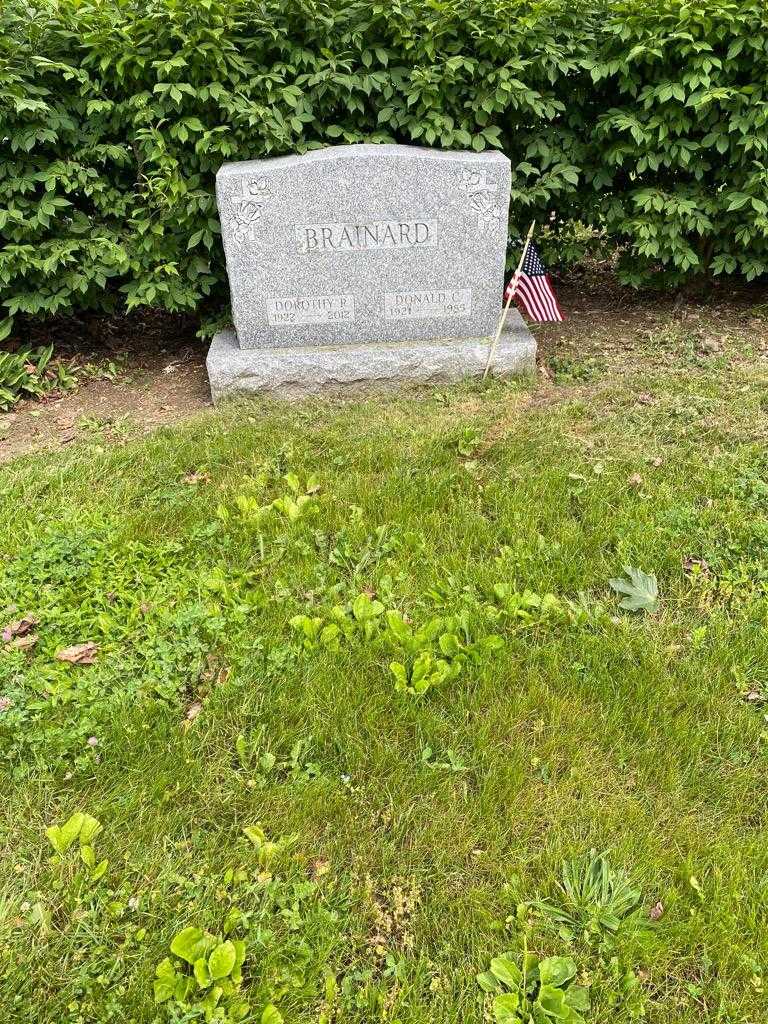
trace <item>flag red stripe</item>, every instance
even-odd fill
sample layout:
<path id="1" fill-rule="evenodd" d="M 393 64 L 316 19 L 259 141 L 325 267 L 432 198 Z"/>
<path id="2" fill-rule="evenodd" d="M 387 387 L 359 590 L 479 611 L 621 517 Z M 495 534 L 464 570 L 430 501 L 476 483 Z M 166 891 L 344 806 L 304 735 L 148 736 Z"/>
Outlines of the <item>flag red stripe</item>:
<path id="1" fill-rule="evenodd" d="M 521 275 L 518 279 L 515 297 L 524 310 L 535 322 L 562 321 L 563 317 L 548 275 L 536 275 L 532 277 Z M 505 294 L 506 299 L 509 295 L 509 288 Z"/>
<path id="2" fill-rule="evenodd" d="M 553 319 L 558 319 L 558 312 L 556 300 L 549 279 L 546 275 L 542 280 L 542 286 L 547 296 L 548 303 L 551 313 Z"/>
<path id="3" fill-rule="evenodd" d="M 551 288 L 550 288 L 546 277 L 541 277 L 538 283 L 539 285 L 540 292 L 543 298 L 544 304 L 550 318 L 554 318 L 556 314 L 552 300 Z"/>
<path id="4" fill-rule="evenodd" d="M 517 293 L 521 298 L 525 306 L 526 310 L 534 319 L 538 319 L 540 312 L 533 289 L 529 288 L 529 283 L 527 278 L 521 277 L 518 283 Z"/>
<path id="5" fill-rule="evenodd" d="M 537 321 L 539 320 L 539 312 L 534 303 L 533 298 L 525 284 L 521 281 L 518 285 L 516 295 L 519 299 L 520 303 L 531 318 Z"/>
<path id="6" fill-rule="evenodd" d="M 542 322 L 550 316 L 549 306 L 546 295 L 542 287 L 539 278 L 535 282 L 531 282 L 531 291 L 535 298 L 536 303 L 539 310 Z"/>
<path id="7" fill-rule="evenodd" d="M 550 309 L 553 315 L 556 315 L 556 311 L 554 297 L 550 284 L 546 277 L 542 279 L 542 287 L 546 295 Z"/>
<path id="8" fill-rule="evenodd" d="M 529 281 L 530 291 L 538 308 L 540 313 L 540 317 L 542 321 L 548 318 L 549 314 L 549 310 L 546 296 L 541 287 L 541 282 L 539 277 Z"/>
<path id="9" fill-rule="evenodd" d="M 520 294 L 526 304 L 527 310 L 534 320 L 541 322 L 546 318 L 548 312 L 537 289 L 533 285 L 528 277 L 521 277 L 519 281 L 517 293 Z"/>
<path id="10" fill-rule="evenodd" d="M 551 292 L 557 316 L 560 322 L 563 320 L 563 314 L 558 301 L 550 280 L 549 275 L 547 275 L 546 280 Z"/>

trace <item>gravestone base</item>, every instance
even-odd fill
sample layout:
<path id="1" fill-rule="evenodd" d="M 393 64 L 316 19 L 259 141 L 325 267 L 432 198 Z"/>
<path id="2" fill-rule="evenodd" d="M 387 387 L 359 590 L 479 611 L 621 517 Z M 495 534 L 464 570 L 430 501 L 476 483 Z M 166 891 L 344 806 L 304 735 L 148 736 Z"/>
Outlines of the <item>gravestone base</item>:
<path id="1" fill-rule="evenodd" d="M 207 357 L 207 368 L 213 401 L 242 394 L 273 394 L 288 399 L 312 394 L 337 395 L 406 384 L 448 382 L 480 375 L 484 372 L 491 338 L 446 338 L 420 342 L 416 341 L 322 346 L 240 349 L 234 330 L 219 332 L 214 338 Z M 491 373 L 497 376 L 531 375 L 535 372 L 536 342 L 517 310 L 510 310 L 494 356 Z"/>

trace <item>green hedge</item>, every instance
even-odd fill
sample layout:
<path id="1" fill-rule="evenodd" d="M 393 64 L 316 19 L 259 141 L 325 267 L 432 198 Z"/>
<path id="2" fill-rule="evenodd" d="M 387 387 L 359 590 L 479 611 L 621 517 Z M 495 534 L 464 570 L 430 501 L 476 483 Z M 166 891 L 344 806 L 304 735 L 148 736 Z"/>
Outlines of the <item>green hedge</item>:
<path id="1" fill-rule="evenodd" d="M 552 220 L 555 235 L 577 221 L 600 227 L 625 250 L 621 270 L 632 283 L 681 283 L 698 273 L 732 274 L 751 279 L 768 272 L 768 6 L 761 0 L 743 2 L 655 0 L 225 0 L 5 0 L 0 17 L 0 305 L 0 337 L 10 334 L 14 315 L 149 305 L 216 312 L 226 305 L 226 285 L 213 190 L 215 169 L 225 160 L 271 156 L 341 142 L 395 141 L 453 148 L 501 147 L 513 161 L 511 232 L 516 233 L 534 216 Z"/>

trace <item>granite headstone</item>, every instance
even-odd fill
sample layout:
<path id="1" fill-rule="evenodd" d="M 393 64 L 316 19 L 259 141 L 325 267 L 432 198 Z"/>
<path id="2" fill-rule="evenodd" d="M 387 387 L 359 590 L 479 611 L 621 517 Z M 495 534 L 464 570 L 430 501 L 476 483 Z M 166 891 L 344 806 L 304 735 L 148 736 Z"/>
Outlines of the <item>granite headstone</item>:
<path id="1" fill-rule="evenodd" d="M 386 380 L 453 379 L 479 371 L 499 317 L 503 288 L 511 165 L 503 154 L 430 150 L 410 146 L 365 144 L 327 148 L 302 155 L 225 164 L 217 174 L 217 195 L 236 332 L 223 332 L 215 338 L 207 361 L 214 398 L 231 391 L 275 390 L 289 394 Z M 536 345 L 515 312 L 495 359 L 496 372 L 531 371 Z"/>

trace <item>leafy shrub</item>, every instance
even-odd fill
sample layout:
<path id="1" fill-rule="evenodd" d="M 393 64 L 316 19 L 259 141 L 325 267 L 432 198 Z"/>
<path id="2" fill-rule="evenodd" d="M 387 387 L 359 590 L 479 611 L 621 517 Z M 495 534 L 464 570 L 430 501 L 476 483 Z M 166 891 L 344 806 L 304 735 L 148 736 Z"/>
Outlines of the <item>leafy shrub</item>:
<path id="1" fill-rule="evenodd" d="M 758 277 L 768 269 L 768 233 L 766 100 L 768 11 L 761 0 L 717 0 L 697 7 L 682 0 L 459 0 L 449 5 L 413 0 L 393 5 L 373 0 L 217 0 L 179 4 L 173 0 L 150 0 L 145 4 L 104 4 L 93 0 L 8 0 L 0 12 L 0 233 L 4 243 L 0 256 L 0 339 L 12 333 L 16 315 L 155 305 L 171 310 L 208 309 L 214 318 L 226 303 L 226 284 L 213 187 L 216 168 L 225 160 L 266 157 L 337 143 L 392 141 L 450 148 L 501 148 L 512 158 L 511 231 L 516 235 L 534 214 L 551 225 L 550 240 L 579 220 L 600 227 L 623 246 L 622 274 L 637 285 L 654 277 L 676 284 L 702 272 Z"/>
<path id="2" fill-rule="evenodd" d="M 467 663 L 480 663 L 504 646 L 503 638 L 494 633 L 476 640 L 472 638 L 466 609 L 454 616 L 435 616 L 416 629 L 398 611 L 390 610 L 387 614 L 387 635 L 402 660 L 390 662 L 390 669 L 395 679 L 395 690 L 420 697 L 432 688 L 458 678 Z"/>
<path id="3" fill-rule="evenodd" d="M 624 1 L 610 4 L 610 13 L 601 30 L 595 56 L 584 65 L 596 87 L 593 153 L 600 154 L 602 168 L 593 163 L 589 175 L 596 192 L 602 193 L 599 215 L 611 235 L 628 243 L 621 266 L 626 281 L 644 283 L 655 266 L 663 268 L 665 281 L 676 284 L 699 272 L 739 274 L 750 280 L 768 271 L 768 93 L 766 89 L 768 8 L 761 0 L 734 3 L 724 0 L 698 5 L 681 0 Z"/>
<path id="4" fill-rule="evenodd" d="M 46 835 L 55 851 L 54 861 L 60 862 L 74 842 L 78 839 L 80 858 L 87 869 L 87 880 L 91 883 L 99 881 L 105 874 L 109 863 L 107 859 L 96 862 L 94 839 L 102 830 L 102 824 L 94 816 L 81 812 L 75 812 L 61 826 L 54 824 L 46 828 Z"/>

